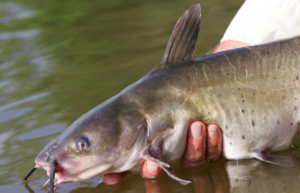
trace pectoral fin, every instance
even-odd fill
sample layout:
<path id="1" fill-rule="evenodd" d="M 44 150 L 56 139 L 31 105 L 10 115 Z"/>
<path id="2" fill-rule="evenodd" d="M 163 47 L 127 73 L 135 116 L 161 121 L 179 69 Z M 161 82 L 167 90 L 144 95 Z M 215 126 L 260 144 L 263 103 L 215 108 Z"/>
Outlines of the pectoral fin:
<path id="1" fill-rule="evenodd" d="M 272 155 L 268 153 L 260 152 L 259 152 L 255 154 L 254 157 L 262 161 L 268 162 L 271 163 L 282 166 L 287 167 L 291 167 L 293 166 L 293 162 L 290 158 L 286 156 Z"/>
<path id="2" fill-rule="evenodd" d="M 150 154 L 149 151 L 145 151 L 142 157 L 143 159 L 152 161 L 156 163 L 161 167 L 171 168 L 170 167 L 170 165 L 164 162 L 159 160 L 160 159 L 157 159 Z"/>
<path id="3" fill-rule="evenodd" d="M 176 176 L 176 175 L 173 169 L 171 168 L 161 167 L 171 178 L 177 181 L 181 184 L 184 185 L 186 185 L 192 182 L 185 180 L 184 180 Z"/>
<path id="4" fill-rule="evenodd" d="M 186 185 L 192 182 L 184 180 L 176 176 L 175 172 L 173 170 L 170 166 L 169 164 L 165 163 L 161 153 L 161 151 L 151 151 L 151 154 L 149 151 L 145 151 L 142 157 L 143 159 L 152 161 L 157 163 L 171 178 L 177 181 L 183 185 Z"/>

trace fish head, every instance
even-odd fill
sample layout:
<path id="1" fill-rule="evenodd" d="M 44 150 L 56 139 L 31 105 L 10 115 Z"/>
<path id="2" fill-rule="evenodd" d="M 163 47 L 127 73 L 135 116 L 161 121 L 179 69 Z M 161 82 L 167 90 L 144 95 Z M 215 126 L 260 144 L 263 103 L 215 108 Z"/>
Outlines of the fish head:
<path id="1" fill-rule="evenodd" d="M 114 173 L 126 171 L 136 166 L 140 158 L 142 152 L 147 142 L 147 123 L 143 115 L 137 110 L 131 106 L 113 101 L 113 104 L 104 104 L 100 105 L 83 116 L 76 121 L 58 137 L 47 145 L 39 154 L 36 158 L 36 167 L 45 169 L 50 177 L 50 165 L 55 164 L 55 177 L 56 185 L 63 182 L 74 182 L 86 180 L 96 176 L 108 173 Z"/>

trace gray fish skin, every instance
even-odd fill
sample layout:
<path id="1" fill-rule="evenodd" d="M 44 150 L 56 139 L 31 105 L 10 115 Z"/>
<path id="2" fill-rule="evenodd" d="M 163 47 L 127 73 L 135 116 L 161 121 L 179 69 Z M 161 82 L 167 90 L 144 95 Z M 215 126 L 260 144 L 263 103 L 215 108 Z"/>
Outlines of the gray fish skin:
<path id="1" fill-rule="evenodd" d="M 161 64 L 157 68 L 135 83 L 128 87 L 112 98 L 96 107 L 81 117 L 53 141 L 46 146 L 36 158 L 36 167 L 50 171 L 49 163 L 56 163 L 55 177 L 56 183 L 82 181 L 102 174 L 129 171 L 138 172 L 141 168 L 142 164 L 146 159 L 155 161 L 174 179 L 184 183 L 189 183 L 178 178 L 170 167 L 180 164 L 185 150 L 188 125 L 195 120 L 201 120 L 207 123 L 216 123 L 222 128 L 223 136 L 223 148 L 224 156 L 229 159 L 242 159 L 254 157 L 268 162 L 287 166 L 292 164 L 286 157 L 273 156 L 268 153 L 289 148 L 295 134 L 299 131 L 300 79 L 300 37 L 284 40 L 263 45 L 253 46 L 232 50 L 208 56 L 194 60 L 192 58 L 201 21 L 200 4 L 196 4 L 183 14 L 175 26 Z M 83 136 L 87 138 L 89 146 L 83 150 L 78 149 L 78 140 Z"/>

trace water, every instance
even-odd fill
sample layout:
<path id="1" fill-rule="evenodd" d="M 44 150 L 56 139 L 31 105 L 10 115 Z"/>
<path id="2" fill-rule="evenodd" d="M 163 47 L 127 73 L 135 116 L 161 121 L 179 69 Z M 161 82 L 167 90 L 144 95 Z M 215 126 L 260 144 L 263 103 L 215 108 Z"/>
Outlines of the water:
<path id="1" fill-rule="evenodd" d="M 67 0 L 17 0 L 13 1 L 0 1 L 0 192 L 45 192 L 41 187 L 47 179 L 46 171 L 38 170 L 29 178 L 28 185 L 24 186 L 20 181 L 34 165 L 34 158 L 44 146 L 81 115 L 102 102 L 118 93 L 122 89 L 142 77 L 160 63 L 165 48 L 174 25 L 181 14 L 196 2 L 189 0 L 155 0 L 151 1 L 123 0 L 103 0 L 99 1 Z M 63 184 L 59 185 L 57 192 L 198 192 L 299 192 L 299 160 L 289 151 L 281 153 L 291 157 L 296 165 L 292 168 L 286 168 L 260 162 L 256 160 L 228 161 L 223 159 L 217 162 L 209 163 L 197 168 L 184 169 L 179 166 L 175 170 L 179 176 L 192 181 L 191 185 L 183 186 L 164 175 L 155 180 L 145 180 L 136 174 L 129 175 L 119 184 L 112 186 L 98 183 L 98 177 L 84 182 Z M 195 57 L 199 57 L 203 55 L 218 43 L 229 23 L 243 2 L 242 0 L 206 0 L 202 2 L 203 18 L 202 27 L 198 40 Z M 300 137 L 294 141 L 294 147 L 300 147 Z M 293 151 L 298 154 L 299 148 Z"/>

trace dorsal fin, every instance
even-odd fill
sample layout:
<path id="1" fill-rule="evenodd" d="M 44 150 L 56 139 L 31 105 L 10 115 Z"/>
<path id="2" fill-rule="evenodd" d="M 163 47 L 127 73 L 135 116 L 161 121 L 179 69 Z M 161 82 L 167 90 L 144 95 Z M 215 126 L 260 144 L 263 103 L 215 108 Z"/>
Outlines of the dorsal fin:
<path id="1" fill-rule="evenodd" d="M 189 8 L 189 10 L 186 10 L 179 19 L 176 24 L 171 35 L 162 60 L 161 65 L 166 64 L 170 64 L 180 62 L 186 60 L 192 60 L 194 52 L 199 31 L 200 31 L 201 17 L 201 7 L 200 3 L 196 3 Z"/>

